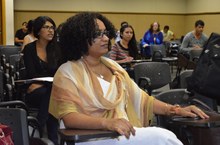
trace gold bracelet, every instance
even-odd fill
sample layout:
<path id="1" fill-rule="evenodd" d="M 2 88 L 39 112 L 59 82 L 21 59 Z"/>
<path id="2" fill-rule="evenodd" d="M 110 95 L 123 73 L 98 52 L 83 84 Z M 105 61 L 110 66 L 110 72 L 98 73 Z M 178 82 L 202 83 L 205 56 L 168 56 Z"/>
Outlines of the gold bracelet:
<path id="1" fill-rule="evenodd" d="M 170 107 L 169 109 L 168 105 L 169 106 L 166 102 L 166 114 L 169 115 L 173 116 L 178 114 L 181 107 L 179 107 L 181 106 L 177 104 Z"/>

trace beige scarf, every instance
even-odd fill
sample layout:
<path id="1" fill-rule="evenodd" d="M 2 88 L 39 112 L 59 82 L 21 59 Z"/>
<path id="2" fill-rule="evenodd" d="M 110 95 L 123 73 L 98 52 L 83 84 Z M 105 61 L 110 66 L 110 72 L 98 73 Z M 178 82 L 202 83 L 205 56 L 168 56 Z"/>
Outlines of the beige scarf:
<path id="1" fill-rule="evenodd" d="M 130 121 L 133 125 L 138 127 L 147 126 L 152 119 L 153 115 L 153 97 L 149 96 L 137 86 L 135 82 L 132 81 L 124 69 L 115 62 L 107 58 L 103 57 L 101 59 L 102 63 L 112 70 L 113 74 L 112 78 L 110 82 L 110 86 L 105 97 L 103 94 L 102 89 L 96 75 L 89 68 L 86 63 L 83 59 L 76 61 L 70 61 L 64 64 L 60 67 L 55 75 L 51 95 L 49 111 L 52 114 L 57 118 L 61 118 L 65 115 L 72 112 L 77 112 L 96 117 L 115 118 L 124 118 Z"/>

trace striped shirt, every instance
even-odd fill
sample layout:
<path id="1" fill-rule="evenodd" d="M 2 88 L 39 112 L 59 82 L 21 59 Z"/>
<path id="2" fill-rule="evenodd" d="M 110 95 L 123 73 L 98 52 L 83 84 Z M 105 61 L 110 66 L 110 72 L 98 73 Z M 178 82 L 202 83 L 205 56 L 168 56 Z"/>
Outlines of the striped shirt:
<path id="1" fill-rule="evenodd" d="M 109 57 L 113 60 L 122 60 L 129 56 L 129 49 L 128 48 L 124 48 L 120 43 L 120 41 L 117 42 L 113 45 L 111 50 L 110 53 Z"/>

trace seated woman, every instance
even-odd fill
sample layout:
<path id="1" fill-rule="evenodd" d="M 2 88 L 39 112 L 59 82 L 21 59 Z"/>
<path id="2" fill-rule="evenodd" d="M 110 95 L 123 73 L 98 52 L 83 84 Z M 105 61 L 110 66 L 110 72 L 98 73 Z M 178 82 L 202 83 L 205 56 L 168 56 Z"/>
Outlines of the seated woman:
<path id="1" fill-rule="evenodd" d="M 27 77 L 28 79 L 40 77 L 53 77 L 60 63 L 60 51 L 56 41 L 56 37 L 55 30 L 56 26 L 53 20 L 46 16 L 40 16 L 35 19 L 33 26 L 33 30 L 34 36 L 39 40 L 37 40 L 24 46 L 23 53 L 24 63 L 27 73 Z M 39 109 L 37 116 L 37 118 L 39 121 L 42 131 L 47 122 L 48 138 L 52 140 L 56 144 L 58 144 L 57 140 L 56 131 L 57 125 L 56 127 L 56 122 L 50 121 L 53 120 L 52 115 L 48 120 L 48 110 L 51 88 L 51 84 L 47 83 L 45 84 L 33 83 L 28 88 L 26 97 L 26 101 L 31 107 L 35 107 Z"/>
<path id="2" fill-rule="evenodd" d="M 114 60 L 120 64 L 120 63 L 124 63 L 132 61 L 132 60 L 137 58 L 138 54 L 138 51 L 137 44 L 133 27 L 130 25 L 125 25 L 120 28 L 120 34 L 121 40 L 116 42 L 112 47 L 111 51 L 110 52 L 110 58 Z"/>
<path id="3" fill-rule="evenodd" d="M 175 114 L 185 116 L 195 117 L 198 115 L 202 118 L 209 118 L 206 114 L 194 106 L 190 106 L 182 108 L 178 106 L 167 104 L 160 101 L 149 95 L 138 87 L 133 80 L 129 77 L 127 73 L 119 64 L 112 60 L 102 56 L 108 52 L 110 44 L 110 40 L 115 36 L 115 28 L 109 20 L 101 14 L 92 12 L 83 12 L 69 18 L 62 27 L 60 41 L 63 53 L 66 57 L 68 61 L 59 67 L 54 77 L 54 78 L 49 107 L 49 112 L 57 118 L 63 121 L 66 128 L 91 129 L 99 129 L 115 131 L 122 135 L 117 139 L 106 139 L 108 140 L 86 142 L 87 145 L 91 144 L 100 145 L 104 144 L 108 145 L 112 144 L 116 145 L 131 144 L 144 144 L 157 145 L 161 144 L 172 145 L 182 145 L 182 144 L 173 133 L 165 129 L 154 127 L 148 127 L 152 121 L 153 113 L 168 115 Z"/>
<path id="4" fill-rule="evenodd" d="M 34 36 L 33 31 L 33 26 L 34 20 L 29 20 L 27 25 L 28 33 L 24 38 L 24 39 L 22 47 L 22 51 L 24 48 L 24 46 L 38 39 Z"/>
<path id="5" fill-rule="evenodd" d="M 157 22 L 155 22 L 151 24 L 150 27 L 147 32 L 146 31 L 142 39 L 141 44 L 142 48 L 141 46 L 141 54 L 145 56 L 147 58 L 151 58 L 152 54 L 150 47 L 150 45 L 159 45 L 163 43 L 163 35 L 161 31 L 160 30 L 160 24 Z"/>

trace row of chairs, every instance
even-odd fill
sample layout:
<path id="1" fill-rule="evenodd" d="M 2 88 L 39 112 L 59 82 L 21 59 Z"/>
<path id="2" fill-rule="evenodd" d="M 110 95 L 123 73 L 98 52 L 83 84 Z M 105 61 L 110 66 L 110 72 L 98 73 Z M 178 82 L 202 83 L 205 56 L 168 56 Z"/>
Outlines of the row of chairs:
<path id="1" fill-rule="evenodd" d="M 21 48 L 17 46 L 9 45 L 1 45 L 0 48 L 1 63 L 0 66 L 1 66 L 0 73 L 0 112 L 2 116 L 0 118 L 0 122 L 5 124 L 11 127 L 14 133 L 13 134 L 13 138 L 15 145 L 19 145 L 23 144 L 23 145 L 31 143 L 34 140 L 36 140 L 33 142 L 42 142 L 40 141 L 36 141 L 40 139 L 34 139 L 30 140 L 31 142 L 29 142 L 29 136 L 32 138 L 35 136 L 39 137 L 37 138 L 42 138 L 42 133 L 40 129 L 39 128 L 39 124 L 36 118 L 31 114 L 29 114 L 30 112 L 28 107 L 26 106 L 25 101 L 20 92 L 17 85 L 15 84 L 15 80 L 21 79 L 20 70 L 22 70 L 21 67 L 22 54 L 21 53 Z"/>
<path id="2" fill-rule="evenodd" d="M 168 64 L 163 62 L 148 62 L 146 63 L 142 63 L 135 65 L 134 69 L 135 71 L 135 81 L 141 86 L 147 90 L 149 94 L 153 95 L 154 91 L 152 91 L 167 84 L 171 83 L 171 76 L 170 69 Z M 144 83 L 141 81 L 145 81 Z M 140 73 L 142 74 L 137 74 Z M 156 69 L 156 73 L 155 71 Z"/>

